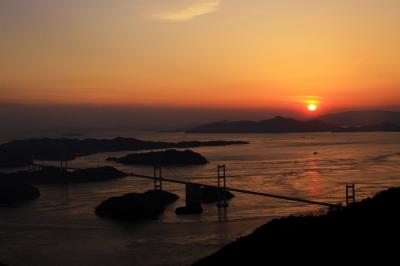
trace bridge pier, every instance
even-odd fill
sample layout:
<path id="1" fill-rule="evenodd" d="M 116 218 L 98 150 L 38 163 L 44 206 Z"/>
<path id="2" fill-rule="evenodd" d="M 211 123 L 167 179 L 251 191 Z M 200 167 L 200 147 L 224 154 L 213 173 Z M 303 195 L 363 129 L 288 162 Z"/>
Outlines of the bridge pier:
<path id="1" fill-rule="evenodd" d="M 349 205 L 356 202 L 355 193 L 356 195 L 355 188 L 355 184 L 349 184 L 351 185 L 346 185 L 346 206 L 350 206 Z"/>
<path id="2" fill-rule="evenodd" d="M 42 167 L 34 164 L 32 164 L 29 166 L 29 170 L 27 171 L 34 172 L 42 170 Z"/>
<path id="3" fill-rule="evenodd" d="M 192 184 L 186 184 L 185 187 L 185 194 L 186 192 L 185 198 L 186 206 L 195 205 L 201 205 L 201 197 L 202 195 L 201 186 Z"/>
<path id="4" fill-rule="evenodd" d="M 154 166 L 154 176 L 153 174 L 154 182 L 154 190 L 162 190 L 162 171 L 160 166 Z"/>

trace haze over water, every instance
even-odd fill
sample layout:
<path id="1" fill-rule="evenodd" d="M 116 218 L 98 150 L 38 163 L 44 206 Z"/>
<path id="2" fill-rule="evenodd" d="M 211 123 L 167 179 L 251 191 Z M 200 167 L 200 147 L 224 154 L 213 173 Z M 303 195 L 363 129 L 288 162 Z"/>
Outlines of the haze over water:
<path id="1" fill-rule="evenodd" d="M 151 181 L 130 177 L 108 182 L 49 186 L 39 186 L 42 195 L 39 199 L 15 209 L 1 207 L 0 227 L 0 256 L 15 265 L 111 265 L 130 265 L 139 263 L 143 265 L 187 265 L 213 252 L 242 235 L 248 233 L 272 218 L 294 214 L 324 211 L 321 207 L 237 193 L 235 198 L 229 202 L 226 216 L 218 211 L 214 204 L 204 205 L 204 214 L 182 217 L 175 216 L 175 207 L 184 205 L 184 186 L 164 183 L 164 189 L 178 194 L 182 199 L 168 207 L 158 221 L 129 224 L 121 224 L 96 217 L 93 208 L 107 198 L 130 192 L 143 192 L 154 187 Z M 216 184 L 216 167 L 223 162 L 227 167 L 228 186 L 336 203 L 345 201 L 345 184 L 355 183 L 357 200 L 388 187 L 400 185 L 400 151 L 400 133 L 348 133 L 274 134 L 218 135 L 202 135 L 175 133 L 108 132 L 90 135 L 96 137 L 133 136 L 141 139 L 171 141 L 192 140 L 248 140 L 251 144 L 225 147 L 205 147 L 193 149 L 206 157 L 211 162 L 204 166 L 173 168 L 163 168 L 163 176 L 209 184 Z M 130 152 L 117 152 L 81 157 L 69 163 L 73 167 L 90 167 L 108 164 L 125 171 L 152 175 L 152 168 L 124 166 L 104 161 L 106 157 L 126 154 Z"/>

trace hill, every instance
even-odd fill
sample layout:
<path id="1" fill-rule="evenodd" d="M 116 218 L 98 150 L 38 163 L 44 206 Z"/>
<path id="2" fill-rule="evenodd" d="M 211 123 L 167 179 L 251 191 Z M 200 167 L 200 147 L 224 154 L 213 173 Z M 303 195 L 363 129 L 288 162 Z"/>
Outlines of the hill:
<path id="1" fill-rule="evenodd" d="M 339 127 L 329 124 L 319 120 L 301 121 L 294 119 L 277 116 L 277 117 L 270 119 L 259 121 L 225 121 L 217 122 L 199 126 L 188 131 L 188 133 L 271 133 L 294 132 L 324 132 L 338 130 Z"/>
<path id="2" fill-rule="evenodd" d="M 395 131 L 400 131 L 400 127 L 390 122 L 384 122 L 371 125 L 348 127 L 333 125 L 317 119 L 306 121 L 302 121 L 290 118 L 286 118 L 278 116 L 274 118 L 260 121 L 224 121 L 207 124 L 199 126 L 187 131 L 187 133 L 295 133 L 318 132 L 363 132 L 386 131 L 392 132 Z"/>
<path id="3" fill-rule="evenodd" d="M 319 117 L 319 119 L 327 123 L 334 124 L 334 125 L 350 127 L 357 126 L 363 126 L 368 125 L 379 124 L 385 122 L 393 123 L 400 126 L 400 112 L 386 111 L 351 111 L 347 112 L 335 113 L 324 115 Z"/>
<path id="4" fill-rule="evenodd" d="M 399 224 L 400 220 L 399 211 L 400 203 L 400 188 L 392 188 L 377 194 L 373 197 L 351 205 L 347 207 L 331 210 L 324 214 L 316 215 L 294 216 L 274 220 L 262 226 L 249 235 L 241 238 L 234 242 L 229 244 L 210 256 L 203 259 L 194 264 L 195 266 L 208 265 L 272 265 L 277 264 L 282 265 L 286 262 L 293 262 L 297 265 L 307 264 L 316 265 L 324 265 L 330 262 L 356 261 L 360 264 L 375 258 L 381 260 L 397 257 L 397 243 L 400 232 Z"/>

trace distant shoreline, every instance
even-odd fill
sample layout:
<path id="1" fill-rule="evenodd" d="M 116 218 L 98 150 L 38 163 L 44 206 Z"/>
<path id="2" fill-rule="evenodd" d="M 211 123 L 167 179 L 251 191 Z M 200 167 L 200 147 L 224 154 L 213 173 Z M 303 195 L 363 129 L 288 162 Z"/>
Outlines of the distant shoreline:
<path id="1" fill-rule="evenodd" d="M 252 135 L 250 134 L 259 135 L 264 135 L 269 134 L 273 135 L 286 134 L 331 134 L 360 133 L 400 133 L 400 131 L 307 131 L 295 132 L 291 132 L 287 131 L 289 132 L 250 132 L 234 133 L 230 132 L 212 133 L 197 133 L 185 132 L 185 134 L 196 135 L 196 134 L 203 135 L 221 135 L 225 134 L 234 135 Z"/>
<path id="2" fill-rule="evenodd" d="M 226 134 L 271 133 L 320 133 L 324 132 L 339 133 L 362 132 L 400 132 L 400 126 L 389 122 L 384 122 L 372 125 L 358 126 L 347 127 L 330 124 L 318 119 L 302 121 L 291 118 L 287 118 L 278 116 L 277 117 L 270 119 L 258 121 L 250 121 L 246 120 L 242 121 L 223 121 L 201 125 L 185 132 L 185 133 L 208 134 Z"/>
<path id="3" fill-rule="evenodd" d="M 246 141 L 193 141 L 171 142 L 153 141 L 148 141 L 131 138 L 119 138 L 110 139 L 97 139 L 89 138 L 85 139 L 69 138 L 39 138 L 11 141 L 0 145 L 0 168 L 13 167 L 28 166 L 35 160 L 46 160 L 51 161 L 68 160 L 72 160 L 80 156 L 85 156 L 105 152 L 132 151 L 162 149 L 179 148 L 211 147 L 248 144 Z"/>

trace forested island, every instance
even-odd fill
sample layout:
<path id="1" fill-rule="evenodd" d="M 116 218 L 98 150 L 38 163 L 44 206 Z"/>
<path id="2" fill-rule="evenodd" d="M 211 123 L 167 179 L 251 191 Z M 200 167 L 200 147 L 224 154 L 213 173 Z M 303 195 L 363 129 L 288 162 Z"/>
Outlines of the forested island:
<path id="1" fill-rule="evenodd" d="M 15 182 L 9 182 L 2 180 L 3 176 L 0 173 L 0 204 L 8 205 L 13 204 L 20 203 L 38 198 L 40 195 L 40 191 L 35 187 L 31 185 Z"/>
<path id="2" fill-rule="evenodd" d="M 179 198 L 177 195 L 166 191 L 158 190 L 150 190 L 144 193 L 130 193 L 117 197 L 112 197 L 102 202 L 96 208 L 95 212 L 97 216 L 113 219 L 119 221 L 130 221 L 153 220 L 158 218 L 163 212 L 166 206 Z"/>
<path id="3" fill-rule="evenodd" d="M 113 161 L 123 164 L 132 165 L 146 165 L 165 166 L 169 166 L 200 165 L 207 164 L 208 162 L 206 158 L 200 154 L 195 152 L 191 150 L 187 150 L 181 151 L 173 149 L 168 149 L 170 150 L 141 153 L 132 153 L 120 158 L 109 158 L 106 160 Z"/>
<path id="4" fill-rule="evenodd" d="M 30 171 L 19 171 L 11 173 L 5 174 L 0 174 L 0 181 L 10 183 L 39 184 L 56 184 L 79 183 L 98 182 L 111 180 L 127 176 L 128 175 L 112 167 L 104 167 L 81 169 L 70 171 L 65 170 L 58 167 L 46 166 L 36 170 Z"/>
<path id="5" fill-rule="evenodd" d="M 194 141 L 172 142 L 148 141 L 131 138 L 97 139 L 84 139 L 62 138 L 55 139 L 49 138 L 34 138 L 36 139 L 17 140 L 8 142 L 0 145 L 0 167 L 14 167 L 31 165 L 34 160 L 46 160 L 50 161 L 67 160 L 72 160 L 79 156 L 90 155 L 103 152 L 130 151 L 179 148 L 181 149 L 188 148 L 211 146 L 224 146 L 231 145 L 248 144 L 248 142 L 242 141 Z"/>

